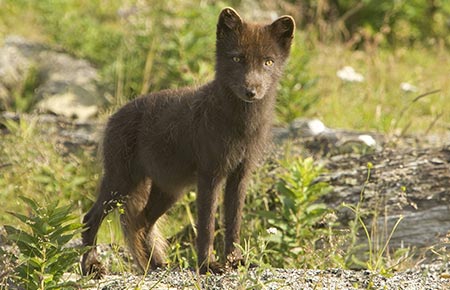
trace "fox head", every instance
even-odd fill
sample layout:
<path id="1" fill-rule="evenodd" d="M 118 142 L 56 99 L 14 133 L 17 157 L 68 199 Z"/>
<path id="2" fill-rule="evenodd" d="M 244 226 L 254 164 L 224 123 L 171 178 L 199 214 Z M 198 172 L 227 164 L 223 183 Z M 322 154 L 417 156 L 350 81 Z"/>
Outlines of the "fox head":
<path id="1" fill-rule="evenodd" d="M 295 22 L 291 16 L 282 16 L 269 25 L 263 25 L 244 22 L 235 10 L 231 8 L 224 8 L 220 14 L 217 26 L 216 57 L 216 78 L 224 88 L 243 101 L 250 103 L 256 102 L 264 98 L 269 91 L 275 88 L 281 75 L 286 60 L 289 54 L 295 28 Z"/>

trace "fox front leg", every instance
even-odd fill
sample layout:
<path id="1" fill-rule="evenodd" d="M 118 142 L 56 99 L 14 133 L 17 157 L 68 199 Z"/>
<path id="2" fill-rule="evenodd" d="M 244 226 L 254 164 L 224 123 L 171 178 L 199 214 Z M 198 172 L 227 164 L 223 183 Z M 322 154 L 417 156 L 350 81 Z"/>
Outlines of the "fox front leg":
<path id="1" fill-rule="evenodd" d="M 244 205 L 247 186 L 250 173 L 250 169 L 247 162 L 243 161 L 230 175 L 227 180 L 225 192 L 224 204 L 225 206 L 225 225 L 226 229 L 225 234 L 225 256 L 227 260 L 227 266 L 235 268 L 242 262 L 242 257 L 241 252 L 234 246 L 240 242 L 240 230 L 242 218 L 242 213 Z"/>
<path id="2" fill-rule="evenodd" d="M 213 247 L 215 227 L 215 215 L 217 208 L 218 196 L 221 184 L 220 179 L 208 174 L 204 174 L 198 176 L 198 194 L 197 199 L 198 211 L 197 234 L 197 242 L 198 264 L 200 274 L 204 274 L 207 272 L 218 273 L 223 273 L 224 269 L 222 265 L 215 261 L 213 253 Z"/>

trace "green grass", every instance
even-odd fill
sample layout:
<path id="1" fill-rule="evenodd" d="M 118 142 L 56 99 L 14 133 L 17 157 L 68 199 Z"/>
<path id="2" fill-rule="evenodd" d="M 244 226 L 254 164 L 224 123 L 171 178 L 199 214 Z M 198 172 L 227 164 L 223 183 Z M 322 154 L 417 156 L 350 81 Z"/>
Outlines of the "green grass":
<path id="1" fill-rule="evenodd" d="M 5 124 L 11 134 L 2 135 L 0 142 L 0 162 L 1 166 L 0 171 L 0 198 L 5 201 L 4 205 L 9 211 L 18 212 L 24 212 L 22 204 L 15 197 L 22 196 L 39 200 L 47 199 L 51 201 L 59 200 L 63 204 L 79 204 L 79 209 L 85 209 L 90 200 L 90 196 L 95 189 L 98 177 L 97 170 L 98 166 L 94 162 L 94 158 L 85 152 L 71 153 L 62 158 L 62 151 L 59 151 L 55 140 L 49 135 L 44 135 L 40 132 L 46 128 L 40 128 L 36 121 L 31 120 L 18 123 L 12 121 Z M 11 221 L 10 216 L 1 214 L 0 219 L 0 224 Z"/>
<path id="2" fill-rule="evenodd" d="M 450 123 L 450 85 L 448 81 L 448 68 L 450 64 L 450 53 L 443 48 L 429 48 L 417 47 L 393 49 L 380 49 L 374 52 L 354 51 L 346 49 L 344 45 L 336 44 L 332 46 L 318 45 L 316 56 L 311 58 L 309 65 L 312 74 L 318 78 L 317 85 L 310 89 L 316 94 L 322 96 L 317 104 L 307 115 L 318 117 L 331 127 L 348 128 L 367 130 L 389 133 L 397 133 L 409 126 L 409 133 L 445 133 Z M 347 64 L 365 76 L 365 81 L 361 83 L 345 83 L 336 77 L 336 72 Z M 400 88 L 401 82 L 409 82 L 418 88 L 417 92 L 403 92 Z M 418 95 L 439 89 L 441 91 L 428 96 L 411 105 Z M 401 109 L 411 106 L 399 121 Z"/>
<path id="3" fill-rule="evenodd" d="M 378 224 L 381 210 L 379 204 L 369 210 L 364 210 L 361 208 L 364 204 L 365 189 L 370 179 L 373 165 L 370 161 L 367 165 L 367 174 L 365 182 L 361 190 L 359 201 L 355 204 L 343 204 L 342 206 L 350 210 L 354 215 L 354 220 L 349 223 L 351 241 L 348 247 L 349 251 L 346 256 L 346 265 L 353 268 L 360 268 L 367 269 L 386 276 L 390 276 L 397 268 L 401 268 L 412 260 L 413 252 L 410 247 L 400 248 L 396 249 L 390 253 L 389 248 L 390 240 L 404 217 L 400 215 L 394 226 L 389 231 Z M 365 243 L 357 236 L 361 231 Z"/>

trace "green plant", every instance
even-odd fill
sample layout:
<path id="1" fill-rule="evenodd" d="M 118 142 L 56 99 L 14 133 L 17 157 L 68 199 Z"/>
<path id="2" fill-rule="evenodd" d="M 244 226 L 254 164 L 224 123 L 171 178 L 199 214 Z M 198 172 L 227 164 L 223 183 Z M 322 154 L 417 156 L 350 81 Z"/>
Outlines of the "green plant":
<path id="1" fill-rule="evenodd" d="M 401 0 L 397 1 L 383 0 L 347 0 L 333 1 L 327 0 L 321 1 L 301 0 L 303 7 L 300 18 L 300 27 L 307 27 L 311 32 L 316 33 L 321 40 L 339 39 L 348 40 L 357 44 L 376 44 L 383 43 L 393 45 L 403 44 L 409 45 L 420 41 L 432 44 L 443 42 L 450 45 L 450 40 L 448 36 L 449 28 L 445 21 L 450 13 L 450 4 L 446 1 L 431 1 L 413 0 L 407 1 Z"/>
<path id="2" fill-rule="evenodd" d="M 322 267 L 333 263 L 325 256 L 331 252 L 315 250 L 330 242 L 332 229 L 320 226 L 327 223 L 333 212 L 325 204 L 318 202 L 319 197 L 327 193 L 330 188 L 326 183 L 316 181 L 316 179 L 323 170 L 320 166 L 315 165 L 312 158 L 303 159 L 298 157 L 292 160 L 287 159 L 271 164 L 259 173 L 248 197 L 246 208 L 245 223 L 248 223 L 247 227 L 254 229 L 246 238 L 252 240 L 252 244 L 259 245 L 258 253 L 266 263 L 276 267 L 295 267 L 301 266 Z M 320 259 L 316 256 L 322 254 L 324 259 Z"/>
<path id="3" fill-rule="evenodd" d="M 412 100 L 400 110 L 400 111 L 397 118 L 392 126 L 394 127 L 392 128 L 397 128 L 400 121 L 408 110 L 411 107 L 421 99 L 430 95 L 441 92 L 439 91 L 441 90 L 432 90 L 434 91 L 427 92 L 419 95 Z M 410 121 L 407 125 L 405 125 L 403 129 L 402 128 L 401 136 L 404 136 L 411 125 Z M 435 122 L 432 122 L 428 128 L 426 132 L 430 132 L 428 131 L 431 130 L 432 126 L 434 126 Z M 441 115 L 440 115 L 436 118 L 440 118 Z"/>
<path id="4" fill-rule="evenodd" d="M 0 108 L 4 107 L 6 110 L 13 111 L 24 112 L 28 112 L 36 102 L 35 90 L 38 85 L 38 70 L 34 65 L 28 68 L 22 81 L 18 83 L 10 90 L 11 100 L 4 100 L 4 104 L 0 103 Z"/>
<path id="5" fill-rule="evenodd" d="M 265 258 L 270 255 L 271 251 L 267 250 L 267 246 L 268 242 L 262 239 L 258 239 L 253 245 L 251 240 L 244 239 L 242 247 L 241 245 L 236 245 L 239 250 L 241 251 L 243 259 L 242 264 L 238 266 L 237 272 L 239 283 L 242 289 L 265 289 L 267 288 L 266 284 L 272 281 L 261 281 L 261 277 L 265 271 L 271 267 L 265 262 Z"/>
<path id="6" fill-rule="evenodd" d="M 37 204 L 34 200 L 21 196 L 20 199 L 29 207 L 31 212 L 30 217 L 16 212 L 9 212 L 29 229 L 28 231 L 9 225 L 4 225 L 7 235 L 7 239 L 19 248 L 19 254 L 15 259 L 16 264 L 15 271 L 12 278 L 20 285 L 26 289 L 74 289 L 78 287 L 76 283 L 72 281 L 67 281 L 63 276 L 68 270 L 74 270 L 77 264 L 81 253 L 81 249 L 72 247 L 65 246 L 76 234 L 80 233 L 82 225 L 74 220 L 79 218 L 70 213 L 72 212 L 72 206 L 59 206 L 57 201 L 46 205 Z"/>
<path id="7" fill-rule="evenodd" d="M 279 90 L 276 109 L 279 122 L 284 123 L 289 123 L 303 115 L 314 107 L 321 97 L 311 89 L 317 84 L 318 78 L 311 76 L 310 62 L 315 54 L 305 43 L 305 36 L 298 34 L 294 40 L 295 41 L 291 51 L 290 57 L 287 65 L 286 72 L 283 76 Z"/>
<path id="8" fill-rule="evenodd" d="M 198 8 L 198 3 L 177 2 L 175 6 L 174 1 L 164 2 L 152 0 L 142 1 L 124 1 L 115 0 L 106 2 L 102 1 L 70 0 L 57 2 L 45 0 L 29 4 L 19 3 L 14 5 L 30 9 L 37 19 L 38 24 L 54 43 L 63 47 L 72 54 L 85 58 L 98 65 L 106 87 L 115 97 L 115 102 L 121 102 L 147 92 L 188 85 L 192 85 L 206 77 L 212 77 L 212 66 L 214 42 L 214 30 L 217 12 L 221 8 L 216 5 L 204 5 L 201 10 L 192 8 Z"/>
<path id="9" fill-rule="evenodd" d="M 268 220 L 270 226 L 277 229 L 270 237 L 271 242 L 278 243 L 278 250 L 288 254 L 291 259 L 297 260 L 305 254 L 304 245 L 298 242 L 300 239 L 306 241 L 313 241 L 318 232 L 314 227 L 323 220 L 324 215 L 329 211 L 324 204 L 316 203 L 317 199 L 328 191 L 327 185 L 323 183 L 313 183 L 314 179 L 318 176 L 321 171 L 320 167 L 315 166 L 312 158 L 302 159 L 298 158 L 288 163 L 281 164 L 282 170 L 279 176 L 280 179 L 276 185 L 276 187 L 281 208 L 277 214 L 266 212 L 266 214 L 272 214 L 272 218 Z"/>
<path id="10" fill-rule="evenodd" d="M 89 194 L 95 192 L 97 177 L 97 167 L 94 162 L 94 158 L 88 150 L 81 152 L 64 152 L 58 143 L 56 136 L 51 133 L 54 128 L 49 129 L 45 123 L 41 123 L 35 118 L 24 120 L 25 116 L 21 121 L 17 122 L 9 120 L 0 123 L 8 131 L 0 139 L 0 164 L 6 164 L 0 170 L 0 197 L 3 201 L 4 206 L 11 211 L 21 211 L 21 205 L 16 202 L 16 196 L 23 195 L 29 198 L 32 197 L 40 202 L 44 202 L 44 197 L 51 201 L 59 200 L 76 205 L 77 210 L 90 203 Z M 12 217 L 5 215 L 0 215 L 0 223 L 9 222 Z"/>
<path id="11" fill-rule="evenodd" d="M 376 209 L 371 214 L 361 208 L 364 201 L 364 194 L 366 187 L 369 182 L 373 165 L 370 161 L 367 165 L 367 176 L 363 187 L 360 194 L 360 201 L 355 205 L 344 204 L 343 206 L 351 210 L 355 216 L 354 220 L 350 224 L 350 232 L 351 242 L 349 246 L 350 254 L 347 258 L 347 266 L 353 264 L 384 275 L 390 275 L 396 266 L 404 262 L 411 256 L 408 248 L 396 250 L 392 259 L 388 250 L 389 243 L 398 226 L 402 220 L 403 216 L 399 217 L 386 237 L 383 235 L 378 223 L 378 214 Z M 357 237 L 359 229 L 363 231 L 367 244 L 361 244 Z M 354 253 L 366 249 L 367 256 L 362 259 L 357 257 Z M 370 229 L 367 222 L 371 219 Z"/>
<path id="12" fill-rule="evenodd" d="M 196 210 L 196 192 L 189 192 L 185 197 L 170 210 L 166 218 L 161 223 L 166 236 L 169 236 L 169 267 L 177 267 L 183 269 L 187 269 L 196 264 L 197 254 L 195 247 L 195 239 L 197 234 L 195 214 Z"/>

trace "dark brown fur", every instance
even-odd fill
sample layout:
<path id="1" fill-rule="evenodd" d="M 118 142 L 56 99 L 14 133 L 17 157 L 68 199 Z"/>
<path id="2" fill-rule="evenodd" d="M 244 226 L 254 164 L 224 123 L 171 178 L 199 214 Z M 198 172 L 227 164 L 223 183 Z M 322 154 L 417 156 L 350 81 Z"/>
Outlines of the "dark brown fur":
<path id="1" fill-rule="evenodd" d="M 220 272 L 223 268 L 212 258 L 214 226 L 214 220 L 220 188 L 225 183 L 224 205 L 225 211 L 225 255 L 228 264 L 235 265 L 240 259 L 240 254 L 235 245 L 239 240 L 239 233 L 247 183 L 252 169 L 266 143 L 274 109 L 276 88 L 289 52 L 295 25 L 293 19 L 288 16 L 281 17 L 270 25 L 258 25 L 244 22 L 232 8 L 226 8 L 221 12 L 217 28 L 216 61 L 216 75 L 213 81 L 197 89 L 190 88 L 162 91 L 141 97 L 128 103 L 112 116 L 108 122 L 103 143 L 104 171 L 97 201 L 83 219 L 87 230 L 83 233 L 83 245 L 94 246 L 98 229 L 105 215 L 116 207 L 118 202 L 123 202 L 125 209 L 122 219 L 123 230 L 136 262 L 143 270 L 163 266 L 165 262 L 165 243 L 156 226 L 156 222 L 182 195 L 186 187 L 197 184 L 198 221 L 197 249 L 200 272 Z M 93 272 L 99 277 L 104 272 L 94 248 L 83 256 L 82 267 L 85 274 Z"/>

